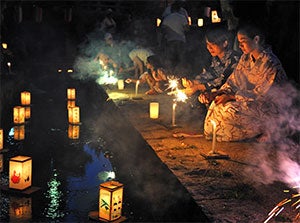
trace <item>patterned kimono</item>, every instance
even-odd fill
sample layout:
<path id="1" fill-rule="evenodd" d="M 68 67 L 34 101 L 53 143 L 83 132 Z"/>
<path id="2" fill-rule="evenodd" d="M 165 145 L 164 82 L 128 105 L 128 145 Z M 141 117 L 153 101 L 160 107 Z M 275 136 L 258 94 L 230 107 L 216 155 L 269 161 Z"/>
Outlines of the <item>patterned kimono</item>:
<path id="1" fill-rule="evenodd" d="M 271 49 L 265 49 L 255 61 L 247 54 L 243 54 L 235 70 L 220 89 L 235 95 L 235 100 L 222 104 L 216 105 L 213 101 L 210 106 L 205 119 L 204 128 L 204 133 L 207 139 L 211 139 L 213 130 L 212 119 L 216 125 L 216 135 L 217 141 L 238 141 L 252 138 L 266 132 L 270 123 L 275 121 L 279 113 L 280 105 L 276 102 L 276 98 L 281 92 L 279 87 L 279 83 L 283 83 L 287 78 L 286 75 L 278 58 L 272 53 Z"/>

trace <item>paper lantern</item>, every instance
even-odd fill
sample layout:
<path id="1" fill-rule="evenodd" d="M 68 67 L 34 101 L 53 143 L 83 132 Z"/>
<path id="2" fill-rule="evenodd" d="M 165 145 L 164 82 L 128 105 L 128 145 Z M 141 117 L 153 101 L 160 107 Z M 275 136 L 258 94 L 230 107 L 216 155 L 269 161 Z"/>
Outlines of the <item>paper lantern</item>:
<path id="1" fill-rule="evenodd" d="M 80 126 L 78 125 L 70 125 L 69 123 L 68 132 L 68 137 L 71 139 L 79 139 L 80 131 Z"/>
<path id="2" fill-rule="evenodd" d="M 9 159 L 9 188 L 13 189 L 22 190 L 23 190 L 31 186 L 32 176 L 32 161 L 31 157 L 25 156 L 17 156 Z"/>
<path id="3" fill-rule="evenodd" d="M 3 129 L 0 129 L 0 150 L 4 149 L 3 148 L 3 137 L 4 139 L 3 133 Z"/>
<path id="4" fill-rule="evenodd" d="M 10 222 L 26 222 L 24 221 L 30 222 L 31 219 L 32 221 L 32 198 L 30 197 L 14 197 L 10 196 L 10 207 L 9 212 Z"/>
<path id="5" fill-rule="evenodd" d="M 153 119 L 157 119 L 159 116 L 159 103 L 157 102 L 151 102 L 150 105 L 150 112 L 149 110 L 150 114 L 150 118 Z"/>
<path id="6" fill-rule="evenodd" d="M 217 10 L 212 10 L 211 13 L 211 19 L 212 23 L 217 23 L 221 22 L 221 18 L 218 17 L 218 15 Z"/>
<path id="7" fill-rule="evenodd" d="M 161 19 L 157 18 L 156 21 L 156 26 L 159 27 L 161 23 Z"/>
<path id="8" fill-rule="evenodd" d="M 124 88 L 124 80 L 118 80 L 118 88 L 119 90 L 123 90 Z"/>
<path id="9" fill-rule="evenodd" d="M 3 172 L 3 154 L 0 154 L 0 173 Z"/>
<path id="10" fill-rule="evenodd" d="M 14 126 L 14 139 L 17 140 L 24 140 L 25 136 L 25 125 L 20 125 L 18 126 Z"/>
<path id="11" fill-rule="evenodd" d="M 67 96 L 68 100 L 75 100 L 76 98 L 76 92 L 75 88 L 68 88 L 67 91 Z"/>
<path id="12" fill-rule="evenodd" d="M 2 43 L 2 47 L 3 49 L 7 49 L 8 48 L 8 44 L 6 43 Z"/>
<path id="13" fill-rule="evenodd" d="M 192 21 L 190 15 L 188 18 L 188 25 L 191 26 L 192 25 Z"/>
<path id="14" fill-rule="evenodd" d="M 21 92 L 21 104 L 24 105 L 30 105 L 31 101 L 31 93 L 27 91 L 23 91 L 25 92 Z"/>
<path id="15" fill-rule="evenodd" d="M 75 107 L 76 103 L 75 105 L 75 100 L 68 100 L 67 103 L 67 109 L 71 107 Z"/>
<path id="16" fill-rule="evenodd" d="M 198 27 L 202 27 L 203 25 L 203 18 L 198 18 Z"/>
<path id="17" fill-rule="evenodd" d="M 100 184 L 99 199 L 99 216 L 100 220 L 103 219 L 107 221 L 113 221 L 119 219 L 121 216 L 122 211 L 123 191 L 123 184 L 120 183 L 116 181 L 109 181 L 104 183 Z"/>
<path id="18" fill-rule="evenodd" d="M 15 106 L 13 110 L 13 120 L 15 124 L 23 124 L 25 121 L 25 108 L 21 106 Z"/>
<path id="19" fill-rule="evenodd" d="M 77 106 L 72 107 L 68 108 L 68 117 L 69 123 L 74 124 L 79 124 L 80 120 L 80 108 Z"/>
<path id="20" fill-rule="evenodd" d="M 26 106 L 25 109 L 25 119 L 29 119 L 31 116 L 31 107 L 30 106 Z"/>

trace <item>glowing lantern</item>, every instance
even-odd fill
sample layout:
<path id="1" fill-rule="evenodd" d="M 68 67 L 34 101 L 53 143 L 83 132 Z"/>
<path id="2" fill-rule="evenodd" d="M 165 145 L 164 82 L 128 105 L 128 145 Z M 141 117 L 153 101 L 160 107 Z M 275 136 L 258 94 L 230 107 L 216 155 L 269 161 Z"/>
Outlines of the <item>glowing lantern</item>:
<path id="1" fill-rule="evenodd" d="M 212 23 L 219 23 L 221 20 L 222 19 L 218 17 L 218 14 L 216 10 L 212 10 L 211 13 L 211 19 Z"/>
<path id="2" fill-rule="evenodd" d="M 0 154 L 0 174 L 3 170 L 3 154 Z"/>
<path id="3" fill-rule="evenodd" d="M 8 47 L 7 43 L 2 43 L 2 45 L 3 49 L 7 49 Z"/>
<path id="4" fill-rule="evenodd" d="M 29 119 L 31 115 L 31 108 L 28 106 L 26 106 L 25 109 L 25 119 Z"/>
<path id="5" fill-rule="evenodd" d="M 119 90 L 123 90 L 124 88 L 124 80 L 118 80 L 118 88 Z"/>
<path id="6" fill-rule="evenodd" d="M 68 100 L 75 100 L 76 96 L 76 93 L 75 88 L 68 88 L 67 91 L 67 96 Z"/>
<path id="7" fill-rule="evenodd" d="M 3 148 L 3 129 L 0 129 L 0 150 L 4 149 Z"/>
<path id="8" fill-rule="evenodd" d="M 202 18 L 198 18 L 198 27 L 202 27 L 203 25 L 203 19 Z"/>
<path id="9" fill-rule="evenodd" d="M 73 69 L 69 69 L 68 68 L 67 73 L 73 73 Z"/>
<path id="10" fill-rule="evenodd" d="M 80 131 L 80 126 L 78 125 L 70 125 L 69 123 L 68 132 L 68 137 L 71 139 L 79 139 Z"/>
<path id="11" fill-rule="evenodd" d="M 100 220 L 103 219 L 107 221 L 111 221 L 119 219 L 121 216 L 122 210 L 123 190 L 123 184 L 120 183 L 116 181 L 111 181 L 100 184 L 99 199 L 99 216 Z"/>
<path id="12" fill-rule="evenodd" d="M 157 18 L 156 21 L 156 26 L 159 27 L 161 23 L 161 19 Z"/>
<path id="13" fill-rule="evenodd" d="M 77 106 L 72 107 L 68 108 L 68 117 L 69 123 L 74 124 L 79 124 L 80 120 L 80 108 Z"/>
<path id="14" fill-rule="evenodd" d="M 150 114 L 150 118 L 153 119 L 157 119 L 159 116 L 159 103 L 157 102 L 151 102 L 150 105 L 150 112 L 149 110 Z"/>
<path id="15" fill-rule="evenodd" d="M 12 222 L 21 222 L 19 221 L 25 222 L 25 221 L 29 222 L 31 220 L 32 216 L 32 198 L 30 197 L 10 197 L 10 207 L 9 214 L 11 223 Z"/>
<path id="16" fill-rule="evenodd" d="M 24 140 L 25 136 L 25 125 L 20 125 L 18 126 L 14 126 L 14 139 L 17 140 Z"/>
<path id="17" fill-rule="evenodd" d="M 188 24 L 189 26 L 192 25 L 192 21 L 190 15 L 188 18 Z"/>
<path id="18" fill-rule="evenodd" d="M 22 190 L 23 190 L 31 186 L 32 176 L 31 178 L 32 172 L 32 158 L 27 156 L 18 156 L 10 158 L 9 165 L 9 188 L 13 189 Z"/>
<path id="19" fill-rule="evenodd" d="M 67 109 L 71 107 L 75 107 L 75 100 L 68 100 L 67 103 Z"/>
<path id="20" fill-rule="evenodd" d="M 23 124 L 25 121 L 25 108 L 21 106 L 15 106 L 13 112 L 13 122 L 16 124 Z"/>
<path id="21" fill-rule="evenodd" d="M 21 92 L 21 104 L 24 105 L 30 105 L 31 101 L 31 93 L 27 91 L 23 91 L 25 92 Z"/>

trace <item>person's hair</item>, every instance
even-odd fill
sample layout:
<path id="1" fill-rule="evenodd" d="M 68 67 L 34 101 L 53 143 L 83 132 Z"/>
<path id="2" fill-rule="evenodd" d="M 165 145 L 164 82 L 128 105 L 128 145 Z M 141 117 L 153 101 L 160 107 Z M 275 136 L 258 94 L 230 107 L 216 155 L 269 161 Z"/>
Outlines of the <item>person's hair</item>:
<path id="1" fill-rule="evenodd" d="M 221 27 L 218 28 L 212 28 L 208 30 L 207 31 L 205 35 L 206 40 L 211 43 L 215 44 L 219 46 L 222 46 L 225 41 L 228 41 L 227 49 L 229 46 L 231 41 L 230 34 L 225 28 Z"/>
<path id="2" fill-rule="evenodd" d="M 175 12 L 179 12 L 181 8 L 181 4 L 180 1 L 174 1 L 176 2 L 172 3 L 171 7 L 171 11 L 172 13 Z"/>
<path id="3" fill-rule="evenodd" d="M 264 44 L 265 46 L 265 36 L 262 30 L 258 26 L 251 24 L 247 24 L 239 27 L 238 32 L 239 33 L 245 35 L 251 39 L 254 39 L 255 36 L 259 36 L 259 44 L 263 46 Z"/>

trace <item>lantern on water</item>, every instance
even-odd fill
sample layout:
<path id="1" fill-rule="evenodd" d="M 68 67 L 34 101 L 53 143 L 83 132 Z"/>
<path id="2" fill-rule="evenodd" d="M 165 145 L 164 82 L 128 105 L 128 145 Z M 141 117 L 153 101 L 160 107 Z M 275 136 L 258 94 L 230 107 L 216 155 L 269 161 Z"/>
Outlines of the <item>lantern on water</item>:
<path id="1" fill-rule="evenodd" d="M 0 150 L 4 149 L 3 148 L 3 137 L 4 139 L 3 134 L 3 129 L 0 129 Z"/>
<path id="2" fill-rule="evenodd" d="M 13 189 L 22 190 L 23 190 L 31 186 L 32 176 L 32 158 L 27 156 L 16 156 L 9 159 L 9 188 Z"/>
<path id="3" fill-rule="evenodd" d="M 75 100 L 68 100 L 67 103 L 67 109 L 71 107 L 75 107 Z"/>
<path id="4" fill-rule="evenodd" d="M 17 125 L 19 126 L 14 126 L 14 139 L 17 140 L 24 140 L 25 136 L 25 125 Z"/>
<path id="5" fill-rule="evenodd" d="M 161 19 L 159 18 L 157 18 L 156 21 L 156 26 L 159 27 L 161 23 Z"/>
<path id="6" fill-rule="evenodd" d="M 150 105 L 150 109 L 149 107 L 150 111 L 149 109 L 150 114 L 150 118 L 153 119 L 157 119 L 159 116 L 159 103 L 157 102 L 151 102 Z"/>
<path id="7" fill-rule="evenodd" d="M 198 18 L 198 27 L 202 27 L 203 25 L 203 18 Z"/>
<path id="8" fill-rule="evenodd" d="M 27 91 L 23 91 L 25 92 L 21 92 L 21 104 L 24 105 L 30 105 L 31 101 L 31 93 Z"/>
<path id="9" fill-rule="evenodd" d="M 217 10 L 212 10 L 211 13 L 211 19 L 212 23 L 217 23 L 221 22 L 221 18 L 218 17 L 218 15 Z"/>
<path id="10" fill-rule="evenodd" d="M 124 88 L 124 80 L 118 80 L 117 84 L 118 82 L 118 88 L 119 90 L 123 90 Z"/>
<path id="11" fill-rule="evenodd" d="M 80 131 L 80 126 L 78 125 L 73 125 L 69 124 L 68 131 L 68 137 L 71 139 L 79 139 Z"/>
<path id="12" fill-rule="evenodd" d="M 10 200 L 10 206 L 9 213 L 10 221 L 13 222 L 18 222 L 22 221 L 23 222 L 27 221 L 28 222 L 31 220 L 32 216 L 32 198 L 30 197 L 12 197 L 11 195 Z"/>
<path id="13" fill-rule="evenodd" d="M 25 121 L 25 108 L 21 106 L 15 106 L 13 110 L 13 122 L 16 124 L 23 124 Z"/>
<path id="14" fill-rule="evenodd" d="M 80 108 L 77 106 L 72 107 L 68 108 L 68 117 L 69 123 L 74 124 L 79 124 L 80 120 Z"/>
<path id="15" fill-rule="evenodd" d="M 67 96 L 68 100 L 75 100 L 76 96 L 76 92 L 75 88 L 68 88 L 67 91 Z"/>
<path id="16" fill-rule="evenodd" d="M 0 173 L 3 172 L 3 154 L 0 154 Z"/>
<path id="17" fill-rule="evenodd" d="M 25 109 L 25 119 L 29 119 L 31 115 L 31 107 L 30 106 L 26 106 Z"/>
<path id="18" fill-rule="evenodd" d="M 109 181 L 104 183 L 100 184 L 99 199 L 99 216 L 100 220 L 103 219 L 107 221 L 113 221 L 119 219 L 121 216 L 122 211 L 123 191 L 123 184 L 120 183 L 116 181 Z"/>
<path id="19" fill-rule="evenodd" d="M 191 26 L 192 25 L 192 21 L 190 15 L 188 18 L 188 25 Z"/>

